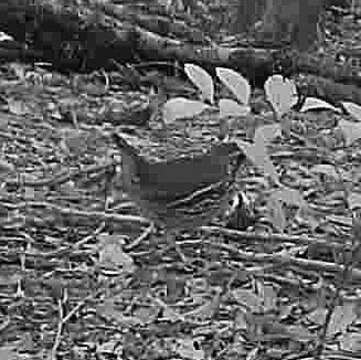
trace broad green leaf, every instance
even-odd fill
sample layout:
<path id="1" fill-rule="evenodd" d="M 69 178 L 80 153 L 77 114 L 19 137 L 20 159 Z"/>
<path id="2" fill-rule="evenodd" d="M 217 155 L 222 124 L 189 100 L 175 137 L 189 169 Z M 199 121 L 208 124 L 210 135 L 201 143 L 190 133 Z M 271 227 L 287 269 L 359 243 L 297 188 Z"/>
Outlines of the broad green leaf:
<path id="1" fill-rule="evenodd" d="M 267 79 L 264 85 L 267 100 L 269 101 L 277 115 L 278 118 L 289 111 L 296 103 L 297 105 L 298 98 L 296 86 L 294 82 L 290 80 L 285 78 L 281 75 L 273 75 Z"/>
<path id="2" fill-rule="evenodd" d="M 239 101 L 242 105 L 248 105 L 250 97 L 251 92 L 251 88 L 249 83 L 247 79 L 245 79 L 242 75 L 235 71 L 231 69 L 220 67 L 216 67 L 216 73 L 219 78 L 224 85 L 228 88 Z"/>
<path id="3" fill-rule="evenodd" d="M 361 121 L 361 106 L 357 104 L 350 102 L 341 102 L 342 105 L 348 114 L 350 114 L 355 120 L 360 121 Z"/>
<path id="4" fill-rule="evenodd" d="M 361 123 L 356 123 L 341 119 L 339 122 L 339 126 L 341 129 L 345 137 L 346 141 L 346 146 L 350 145 L 355 141 L 361 138 Z"/>
<path id="5" fill-rule="evenodd" d="M 163 120 L 166 124 L 170 124 L 179 119 L 190 118 L 200 114 L 206 109 L 211 108 L 206 104 L 199 101 L 191 100 L 181 97 L 176 97 L 178 98 L 173 98 L 169 100 L 163 105 L 162 110 Z"/>
<path id="6" fill-rule="evenodd" d="M 231 116 L 231 117 L 244 116 L 248 115 L 251 111 L 251 108 L 247 105 L 241 105 L 234 101 L 230 99 L 220 99 L 219 104 L 220 112 L 220 116 L 221 118 Z"/>
<path id="7" fill-rule="evenodd" d="M 327 102 L 317 98 L 313 97 L 306 97 L 305 101 L 300 110 L 300 112 L 304 112 L 318 110 L 330 110 L 339 113 L 340 111 L 339 109 L 333 106 Z"/>
<path id="8" fill-rule="evenodd" d="M 200 90 L 202 94 L 202 98 L 209 100 L 212 105 L 214 102 L 214 86 L 212 77 L 209 73 L 199 66 L 194 64 L 186 63 L 184 67 L 185 72 L 194 85 Z"/>

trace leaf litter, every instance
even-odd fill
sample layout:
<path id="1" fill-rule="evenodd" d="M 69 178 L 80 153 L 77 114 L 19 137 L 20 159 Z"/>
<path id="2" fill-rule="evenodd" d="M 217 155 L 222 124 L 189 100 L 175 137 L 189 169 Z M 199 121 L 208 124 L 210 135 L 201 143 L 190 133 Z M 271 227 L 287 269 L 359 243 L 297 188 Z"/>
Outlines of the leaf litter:
<path id="1" fill-rule="evenodd" d="M 272 355 L 278 351 L 285 357 L 297 351 L 307 351 L 317 338 L 317 330 L 324 325 L 330 299 L 334 295 L 333 284 L 342 273 L 342 265 L 346 260 L 339 250 L 348 244 L 351 231 L 351 216 L 345 206 L 344 196 L 355 209 L 360 208 L 358 173 L 361 164 L 359 136 L 343 131 L 339 137 L 338 128 L 345 129 L 343 117 L 327 110 L 287 113 L 292 138 L 286 139 L 278 134 L 268 137 L 263 149 L 269 156 L 280 182 L 289 188 L 285 191 L 264 176 L 261 169 L 249 162 L 237 176 L 237 185 L 252 197 L 257 213 L 257 221 L 244 233 L 218 227 L 206 238 L 195 238 L 186 233 L 179 241 L 193 263 L 178 263 L 173 253 L 164 253 L 159 231 L 152 236 L 147 221 L 114 184 L 114 161 L 117 151 L 108 138 L 109 131 L 114 128 L 143 138 L 142 146 L 151 141 L 161 149 L 164 142 L 172 141 L 175 153 L 185 142 L 190 150 L 199 145 L 198 152 L 218 132 L 217 115 L 206 113 L 190 120 L 191 142 L 185 135 L 185 123 L 169 125 L 170 136 L 160 130 L 150 139 L 145 129 L 122 124 L 125 114 L 147 105 L 147 95 L 127 92 L 117 93 L 118 101 L 125 106 L 119 116 L 107 118 L 101 98 L 113 95 L 111 89 L 94 91 L 87 97 L 77 96 L 78 102 L 71 101 L 74 89 L 60 75 L 50 89 L 31 83 L 23 76 L 2 91 L 9 104 L 2 109 L 0 134 L 2 141 L 2 182 L 1 195 L 0 281 L 1 303 L 5 310 L 0 318 L 2 353 L 11 358 L 15 346 L 25 358 L 39 359 L 44 352 L 57 352 L 65 358 L 82 358 L 97 353 L 100 358 L 121 353 L 127 358 L 156 358 L 174 356 L 201 360 L 211 353 L 240 357 L 250 355 L 261 343 Z M 351 330 L 359 323 L 360 300 L 351 305 L 345 301 L 356 294 L 360 286 L 360 271 L 358 262 L 354 267 L 353 280 L 341 295 L 327 333 L 328 339 L 336 339 L 344 350 L 358 354 L 360 341 Z M 244 123 L 238 122 L 234 135 L 246 142 L 247 129 Z M 125 249 L 132 243 L 131 252 Z"/>

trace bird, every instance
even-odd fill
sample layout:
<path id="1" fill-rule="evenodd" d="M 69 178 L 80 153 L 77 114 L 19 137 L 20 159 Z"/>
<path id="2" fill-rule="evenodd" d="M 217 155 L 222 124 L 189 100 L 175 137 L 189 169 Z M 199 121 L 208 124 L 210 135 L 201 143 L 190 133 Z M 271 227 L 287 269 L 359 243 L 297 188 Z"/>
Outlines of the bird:
<path id="1" fill-rule="evenodd" d="M 248 227 L 256 223 L 257 217 L 254 206 L 254 202 L 250 200 L 247 196 L 245 192 L 236 192 L 233 197 L 230 205 L 228 209 L 226 209 L 225 216 L 226 221 L 225 223 L 225 227 L 231 229 L 238 230 L 242 231 L 247 230 Z"/>
<path id="2" fill-rule="evenodd" d="M 213 144 L 208 152 L 191 156 L 190 155 L 163 161 L 151 162 L 142 155 L 137 148 L 129 144 L 127 140 L 117 133 L 113 133 L 112 138 L 121 152 L 121 187 L 138 206 L 142 214 L 156 224 L 164 227 L 166 236 L 174 246 L 183 261 L 185 257 L 175 242 L 177 233 L 184 230 L 191 230 L 207 223 L 224 212 L 231 202 L 237 170 L 245 160 L 245 155 L 239 147 L 233 142 L 220 142 Z"/>

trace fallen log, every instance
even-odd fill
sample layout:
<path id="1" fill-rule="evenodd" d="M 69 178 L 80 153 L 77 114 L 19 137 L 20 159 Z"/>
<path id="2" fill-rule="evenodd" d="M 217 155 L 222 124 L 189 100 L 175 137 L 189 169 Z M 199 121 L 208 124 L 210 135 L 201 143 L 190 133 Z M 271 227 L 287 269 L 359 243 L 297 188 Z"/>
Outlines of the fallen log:
<path id="1" fill-rule="evenodd" d="M 167 34 L 168 30 L 191 29 L 175 19 L 168 22 L 158 14 L 153 16 L 127 12 L 124 6 L 107 5 L 100 8 L 76 10 L 57 3 L 40 0 L 35 1 L 31 0 L 14 0 L 10 1 L 0 0 L 0 14 L 7 14 L 6 21 L 4 16 L 0 15 L 0 27 L 16 37 L 20 33 L 31 36 L 30 47 L 40 51 L 44 61 L 51 61 L 58 70 L 69 69 L 79 71 L 91 71 L 101 67 L 108 68 L 113 66 L 110 60 L 114 59 L 119 63 L 134 62 L 137 56 L 143 59 L 176 61 L 180 63 L 191 62 L 199 64 L 212 72 L 217 65 L 236 69 L 255 83 L 261 84 L 272 73 L 280 71 L 289 76 L 301 72 L 311 74 L 347 84 L 348 88 L 347 92 L 359 102 L 358 88 L 361 84 L 361 72 L 348 63 L 339 64 L 333 57 L 328 55 L 310 54 L 277 48 L 255 48 L 252 43 L 247 43 L 243 46 L 222 46 L 201 37 L 196 42 L 185 39 L 180 40 L 175 34 Z M 143 26 L 152 23 L 151 31 Z"/>

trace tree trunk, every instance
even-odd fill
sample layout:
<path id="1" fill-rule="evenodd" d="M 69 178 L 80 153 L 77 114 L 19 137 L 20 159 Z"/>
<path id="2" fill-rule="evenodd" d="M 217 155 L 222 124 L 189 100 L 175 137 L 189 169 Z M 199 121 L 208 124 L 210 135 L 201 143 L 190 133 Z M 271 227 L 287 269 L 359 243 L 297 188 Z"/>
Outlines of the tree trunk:
<path id="1" fill-rule="evenodd" d="M 235 32 L 245 32 L 258 20 L 262 19 L 262 24 L 257 30 L 257 34 L 256 38 L 260 40 L 278 42 L 289 37 L 293 45 L 302 51 L 306 51 L 317 37 L 317 25 L 319 20 L 319 16 L 323 8 L 331 6 L 349 6 L 349 0 L 239 0 L 239 5 L 237 13 L 238 16 L 234 28 Z"/>

